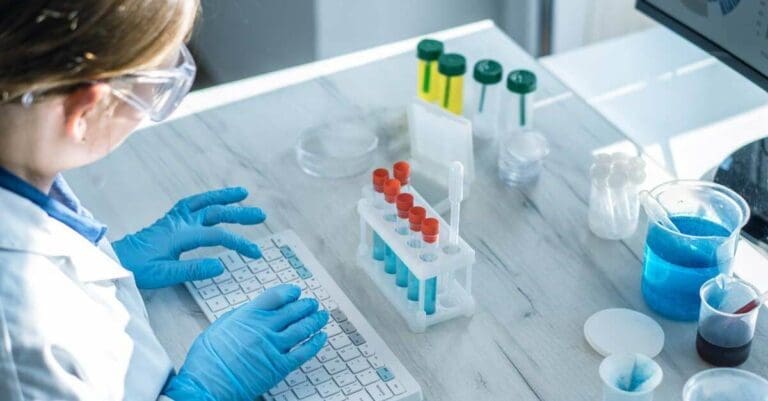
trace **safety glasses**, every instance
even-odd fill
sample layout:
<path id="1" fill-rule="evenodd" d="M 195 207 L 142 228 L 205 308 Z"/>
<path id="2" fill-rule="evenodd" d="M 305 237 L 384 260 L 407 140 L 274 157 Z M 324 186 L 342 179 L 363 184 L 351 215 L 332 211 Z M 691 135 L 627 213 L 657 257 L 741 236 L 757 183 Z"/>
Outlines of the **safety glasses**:
<path id="1" fill-rule="evenodd" d="M 146 114 L 150 119 L 156 122 L 164 120 L 176 110 L 181 102 L 190 90 L 195 78 L 197 67 L 191 54 L 186 46 L 182 45 L 174 67 L 168 68 L 139 71 L 95 82 L 107 83 L 115 96 L 139 111 Z M 30 106 L 41 93 L 28 92 L 22 96 L 21 103 L 26 106 Z"/>

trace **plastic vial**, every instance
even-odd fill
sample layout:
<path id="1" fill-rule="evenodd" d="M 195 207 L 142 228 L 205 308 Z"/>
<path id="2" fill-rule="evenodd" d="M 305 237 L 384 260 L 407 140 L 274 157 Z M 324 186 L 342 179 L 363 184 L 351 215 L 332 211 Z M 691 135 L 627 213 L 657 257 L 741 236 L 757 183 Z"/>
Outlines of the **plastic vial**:
<path id="1" fill-rule="evenodd" d="M 373 204 L 375 208 L 383 210 L 387 204 L 384 198 L 384 184 L 389 178 L 389 172 L 383 168 L 375 169 L 372 175 L 373 187 Z M 373 231 L 372 236 L 373 248 L 372 255 L 373 259 L 380 261 L 384 261 L 387 247 L 385 243 L 376 231 Z"/>
<path id="2" fill-rule="evenodd" d="M 422 235 L 423 245 L 419 254 L 420 259 L 425 262 L 433 262 L 438 259 L 439 245 L 439 221 L 434 218 L 428 218 L 423 220 L 422 227 Z M 425 285 L 425 289 L 424 310 L 427 315 L 433 315 L 436 311 L 437 289 L 437 277 L 433 277 L 426 280 Z"/>
<path id="3" fill-rule="evenodd" d="M 409 185 L 410 177 L 410 164 L 405 161 L 399 161 L 393 164 L 393 175 L 401 184 L 401 192 L 410 192 L 410 183 Z"/>
<path id="4" fill-rule="evenodd" d="M 385 182 L 384 191 L 385 199 L 388 205 L 384 215 L 384 219 L 395 224 L 397 218 L 396 198 L 400 193 L 401 184 L 397 179 L 390 179 Z M 384 262 L 385 272 L 390 274 L 394 274 L 396 270 L 396 256 L 389 246 L 386 246 L 386 250 Z"/>
<path id="5" fill-rule="evenodd" d="M 611 164 L 598 164 L 600 163 L 597 159 L 595 163 L 591 166 L 590 171 L 591 185 L 588 218 L 588 223 L 591 230 L 596 235 L 602 238 L 609 238 L 611 235 L 611 229 L 613 218 L 613 209 L 608 188 L 607 181 L 610 174 Z"/>
<path id="6" fill-rule="evenodd" d="M 454 53 L 450 53 L 441 55 L 438 62 L 439 82 L 439 104 L 442 108 L 460 116 L 463 110 L 463 77 L 466 71 L 466 60 L 462 55 Z"/>
<path id="7" fill-rule="evenodd" d="M 417 92 L 419 97 L 428 102 L 435 102 L 439 99 L 438 78 L 438 60 L 443 52 L 443 43 L 439 41 L 430 39 L 424 39 L 419 42 L 417 46 L 418 69 L 417 73 L 418 79 L 417 78 L 418 85 Z"/>
<path id="8" fill-rule="evenodd" d="M 532 72 L 524 70 L 516 70 L 509 74 L 507 80 L 507 90 L 501 119 L 502 133 L 499 145 L 498 167 L 500 180 L 510 186 L 515 186 L 527 184 L 537 179 L 542 169 L 544 160 L 550 151 L 549 143 L 541 133 L 533 129 L 532 99 L 536 86 L 536 77 Z"/>
<path id="9" fill-rule="evenodd" d="M 499 120 L 500 96 L 502 88 L 500 84 L 503 74 L 502 65 L 493 60 L 481 60 L 476 63 L 474 67 L 473 76 L 475 83 L 471 94 L 472 98 L 469 104 L 472 109 L 468 110 L 472 121 L 473 130 L 475 137 L 487 140 L 495 138 L 498 130 Z"/>
<path id="10" fill-rule="evenodd" d="M 409 213 L 414 203 L 413 195 L 409 193 L 402 193 L 398 195 L 396 202 L 398 214 L 396 223 L 395 224 L 395 230 L 399 235 L 403 236 L 403 242 L 407 242 L 410 231 Z M 396 283 L 398 287 L 407 287 L 407 275 L 408 269 L 399 257 L 395 254 L 395 265 Z"/>
<path id="11" fill-rule="evenodd" d="M 411 234 L 407 244 L 410 248 L 419 249 L 422 247 L 422 236 L 421 229 L 423 220 L 426 218 L 426 209 L 417 205 L 409 210 L 409 216 L 410 230 Z M 407 297 L 409 301 L 419 301 L 419 281 L 413 273 L 409 269 L 407 272 L 407 288 L 408 286 Z M 397 277 L 398 284 L 400 281 L 400 270 L 398 270 Z"/>

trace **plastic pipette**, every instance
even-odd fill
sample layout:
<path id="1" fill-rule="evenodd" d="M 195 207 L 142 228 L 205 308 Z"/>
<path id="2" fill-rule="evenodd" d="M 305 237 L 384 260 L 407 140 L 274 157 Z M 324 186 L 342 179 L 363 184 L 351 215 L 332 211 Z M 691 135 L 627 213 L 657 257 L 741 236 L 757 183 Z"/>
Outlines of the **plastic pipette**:
<path id="1" fill-rule="evenodd" d="M 675 232 L 680 233 L 680 231 L 671 220 L 668 212 L 660 202 L 647 191 L 643 190 L 639 194 L 640 201 L 649 217 L 663 226 Z"/>
<path id="2" fill-rule="evenodd" d="M 463 198 L 463 188 L 464 168 L 461 162 L 455 161 L 451 164 L 449 178 L 450 223 L 449 247 L 453 250 L 458 250 L 459 242 L 460 205 Z"/>
<path id="3" fill-rule="evenodd" d="M 764 292 L 763 294 L 749 302 L 734 312 L 734 314 L 744 314 L 749 312 L 760 306 L 764 302 L 768 299 L 768 292 Z"/>

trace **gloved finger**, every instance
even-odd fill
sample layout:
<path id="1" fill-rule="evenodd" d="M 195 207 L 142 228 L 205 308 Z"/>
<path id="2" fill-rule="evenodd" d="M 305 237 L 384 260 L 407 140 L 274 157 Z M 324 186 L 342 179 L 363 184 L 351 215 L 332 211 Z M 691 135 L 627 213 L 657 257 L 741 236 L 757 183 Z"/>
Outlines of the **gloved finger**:
<path id="1" fill-rule="evenodd" d="M 248 191 L 242 187 L 230 187 L 194 195 L 182 199 L 173 207 L 184 207 L 191 212 L 199 210 L 205 207 L 217 204 L 224 205 L 238 202 L 244 200 L 248 195 Z"/>
<path id="2" fill-rule="evenodd" d="M 290 365 L 290 370 L 293 371 L 314 357 L 323 347 L 326 343 L 327 339 L 327 334 L 324 332 L 319 332 L 307 341 L 285 355 Z"/>
<path id="3" fill-rule="evenodd" d="M 327 311 L 322 310 L 304 318 L 301 320 L 292 324 L 278 334 L 282 352 L 287 352 L 297 345 L 305 341 L 324 327 L 328 323 L 329 315 Z"/>
<path id="4" fill-rule="evenodd" d="M 318 301 L 312 298 L 304 298 L 288 304 L 275 311 L 274 316 L 271 320 L 273 324 L 272 329 L 276 331 L 282 331 L 291 325 L 318 311 L 319 305 Z"/>
<path id="5" fill-rule="evenodd" d="M 301 290 L 298 286 L 290 284 L 282 284 L 268 289 L 253 300 L 242 307 L 247 308 L 252 308 L 260 310 L 270 311 L 279 309 L 288 304 L 296 301 L 301 295 Z"/>
<path id="6" fill-rule="evenodd" d="M 258 246 L 242 236 L 238 235 L 217 227 L 199 227 L 187 229 L 178 234 L 177 249 L 177 253 L 181 253 L 202 247 L 217 246 L 222 246 L 252 258 L 257 259 L 261 258 L 261 252 Z"/>
<path id="7" fill-rule="evenodd" d="M 203 214 L 202 224 L 208 226 L 224 223 L 241 224 L 245 225 L 250 224 L 258 224 L 263 222 L 267 218 L 262 209 L 255 207 L 229 206 L 219 205 L 212 205 L 204 208 L 199 212 Z"/>
<path id="8" fill-rule="evenodd" d="M 223 273 L 224 269 L 222 262 L 217 259 L 192 259 L 194 260 L 172 261 L 167 261 L 154 263 L 150 265 L 140 274 L 136 276 L 136 282 L 138 287 L 144 289 L 160 288 L 174 285 L 185 282 L 205 279 L 217 276 Z"/>

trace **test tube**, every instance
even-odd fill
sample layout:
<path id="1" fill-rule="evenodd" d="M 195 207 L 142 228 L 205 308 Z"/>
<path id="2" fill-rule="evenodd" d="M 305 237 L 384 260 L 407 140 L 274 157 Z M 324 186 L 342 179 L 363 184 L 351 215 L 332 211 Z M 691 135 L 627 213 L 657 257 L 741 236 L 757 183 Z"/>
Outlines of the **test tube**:
<path id="1" fill-rule="evenodd" d="M 401 187 L 401 192 L 410 192 L 410 164 L 405 161 L 397 161 L 393 166 L 393 177 L 400 181 Z"/>
<path id="2" fill-rule="evenodd" d="M 396 198 L 400 193 L 401 183 L 396 179 L 390 179 L 385 182 L 384 190 L 385 200 L 388 205 L 384 215 L 385 220 L 393 223 L 393 226 L 397 220 L 397 215 Z M 385 273 L 394 274 L 396 270 L 396 256 L 389 245 L 387 245 L 384 261 Z"/>
<path id="3" fill-rule="evenodd" d="M 502 65 L 493 60 L 480 60 L 475 65 L 473 73 L 473 77 L 476 84 L 472 93 L 473 98 L 470 103 L 471 107 L 471 115 L 474 134 L 477 138 L 486 139 L 486 140 L 495 138 L 498 127 L 501 85 L 500 84 L 503 73 Z"/>
<path id="4" fill-rule="evenodd" d="M 438 259 L 439 245 L 439 221 L 435 218 L 428 218 L 423 220 L 422 227 L 422 234 L 423 244 L 419 256 L 422 261 L 427 262 L 433 262 Z M 436 312 L 437 284 L 437 277 L 432 277 L 427 279 L 425 283 L 424 310 L 427 315 L 431 315 Z"/>
<path id="5" fill-rule="evenodd" d="M 417 91 L 420 98 L 428 102 L 433 102 L 437 101 L 439 96 L 438 81 L 438 58 L 442 55 L 444 47 L 442 42 L 431 39 L 423 39 L 417 44 L 418 72 L 418 86 Z"/>
<path id="6" fill-rule="evenodd" d="M 409 219 L 411 235 L 408 242 L 408 246 L 415 249 L 420 249 L 422 246 L 422 235 L 421 230 L 423 221 L 426 217 L 426 209 L 417 205 L 409 210 Z M 408 286 L 407 296 L 408 300 L 417 302 L 419 299 L 419 279 L 408 269 L 407 282 L 407 288 Z"/>
<path id="7" fill-rule="evenodd" d="M 385 168 L 380 168 L 373 171 L 372 177 L 373 185 L 373 204 L 376 209 L 384 209 L 387 204 L 384 198 L 384 185 L 387 179 L 389 179 L 389 173 Z M 374 230 L 372 234 L 372 256 L 374 260 L 380 261 L 384 261 L 386 253 L 386 245 L 377 232 Z"/>
<path id="8" fill-rule="evenodd" d="M 441 55 L 438 62 L 438 70 L 440 74 L 440 82 L 439 86 L 440 94 L 440 106 L 444 109 L 461 116 L 463 109 L 463 77 L 466 71 L 466 60 L 462 55 L 454 53 L 450 53 Z"/>
<path id="9" fill-rule="evenodd" d="M 398 195 L 396 202 L 398 213 L 397 220 L 395 224 L 395 229 L 397 233 L 403 236 L 405 242 L 407 243 L 408 235 L 410 231 L 409 212 L 413 206 L 414 200 L 413 195 L 408 193 L 402 193 Z M 396 286 L 406 288 L 408 283 L 407 278 L 408 268 L 396 254 L 395 257 Z"/>

